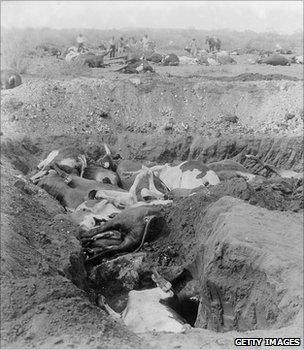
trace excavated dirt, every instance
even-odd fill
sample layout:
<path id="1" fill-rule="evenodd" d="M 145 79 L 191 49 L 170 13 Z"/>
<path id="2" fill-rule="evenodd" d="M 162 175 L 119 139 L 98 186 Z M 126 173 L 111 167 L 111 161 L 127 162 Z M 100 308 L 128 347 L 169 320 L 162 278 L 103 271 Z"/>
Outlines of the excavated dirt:
<path id="1" fill-rule="evenodd" d="M 209 192 L 203 191 L 188 198 L 175 198 L 173 206 L 162 211 L 165 221 L 162 237 L 144 246 L 141 252 L 106 262 L 89 271 L 84 270 L 77 228 L 68 221 L 60 205 L 41 189 L 29 184 L 26 178 L 41 159 L 53 149 L 71 146 L 95 161 L 103 153 L 102 141 L 106 141 L 114 151 L 126 159 L 148 160 L 160 163 L 196 159 L 209 162 L 232 158 L 242 163 L 248 170 L 261 175 L 266 174 L 244 156 L 249 153 L 259 155 L 262 160 L 278 167 L 302 172 L 303 146 L 302 132 L 303 112 L 303 83 L 297 67 L 258 67 L 252 66 L 202 67 L 157 67 L 157 74 L 135 75 L 121 75 L 110 70 L 95 70 L 78 77 L 56 74 L 54 64 L 54 74 L 46 77 L 36 74 L 25 76 L 22 86 L 1 92 L 1 202 L 2 208 L 1 223 L 1 346 L 13 348 L 31 347 L 132 348 L 233 348 L 234 337 L 243 336 L 300 336 L 301 283 L 288 285 L 276 280 L 271 269 L 276 267 L 276 260 L 263 260 L 254 273 L 248 274 L 248 265 L 255 253 L 240 267 L 238 258 L 244 253 L 244 241 L 238 242 L 240 249 L 232 250 L 235 235 L 227 230 L 228 247 L 219 258 L 206 259 L 204 251 L 211 256 L 213 243 L 208 241 L 213 234 L 221 244 L 221 232 L 212 211 L 224 216 L 228 226 L 252 213 L 250 236 L 247 243 L 254 253 L 259 249 L 267 255 L 276 241 L 275 230 L 283 214 L 285 227 L 300 222 L 303 211 L 303 184 L 299 181 L 272 178 L 262 182 L 257 181 L 250 185 L 242 179 L 230 179 L 216 186 Z M 108 297 L 111 305 L 119 311 L 125 306 L 127 292 L 140 284 L 141 276 L 155 265 L 161 274 L 171 282 L 177 295 L 186 305 L 190 297 L 200 298 L 200 306 L 196 325 L 207 329 L 195 329 L 184 335 L 146 334 L 139 337 L 131 333 L 120 322 L 115 322 L 94 304 L 96 292 L 101 291 Z M 299 239 L 288 235 L 289 244 L 283 256 L 286 263 L 280 271 L 294 270 L 299 281 L 300 262 Z M 256 227 L 264 228 L 270 243 L 262 247 L 254 238 Z M 261 308 L 266 310 L 266 323 L 255 318 Z M 215 290 L 221 301 L 212 308 Z M 236 280 L 239 300 L 233 299 Z M 229 219 L 229 208 L 233 207 L 235 218 Z M 220 204 L 229 196 L 229 206 Z M 181 313 L 185 308 L 181 302 L 177 307 Z M 241 276 L 248 279 L 248 284 L 242 284 Z M 259 215 L 263 217 L 263 224 L 257 224 Z M 222 335 L 212 331 L 229 331 Z M 261 275 L 271 279 L 266 283 Z M 218 305 L 225 302 L 221 312 Z M 278 306 L 283 299 L 285 307 Z"/>

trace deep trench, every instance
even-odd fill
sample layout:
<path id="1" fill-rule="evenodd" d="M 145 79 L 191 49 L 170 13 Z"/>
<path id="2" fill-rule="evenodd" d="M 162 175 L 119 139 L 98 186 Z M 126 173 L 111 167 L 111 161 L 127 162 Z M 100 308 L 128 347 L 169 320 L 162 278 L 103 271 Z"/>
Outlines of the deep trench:
<path id="1" fill-rule="evenodd" d="M 197 295 L 186 296 L 179 298 L 175 296 L 172 299 L 161 302 L 172 308 L 176 312 L 189 324 L 194 327 L 197 316 L 199 304 L 199 300 L 197 299 Z M 109 297 L 109 304 L 115 305 L 118 299 L 120 301 L 121 308 L 114 311 L 121 312 L 125 306 L 127 301 L 127 291 L 121 289 L 118 284 L 110 296 L 105 294 L 105 298 Z M 87 284 L 84 289 L 88 294 L 89 298 L 93 304 L 98 305 L 96 295 L 107 288 L 100 288 L 100 285 L 95 283 L 93 279 L 87 279 Z M 184 270 L 178 277 L 171 281 L 174 290 L 180 289 L 180 286 L 190 281 L 195 281 L 189 270 Z M 14 166 L 24 174 L 28 176 L 34 169 L 22 160 L 22 157 L 17 156 L 10 160 L 13 166 Z M 139 281 L 136 287 L 137 290 L 156 287 L 147 274 L 144 274 L 139 277 Z M 32 144 L 28 143 L 25 148 L 26 152 L 37 157 L 38 149 Z M 107 287 L 107 283 L 113 283 L 113 281 L 107 281 L 104 287 Z M 90 271 L 88 271 L 88 276 L 90 275 Z M 189 152 L 190 150 L 190 144 L 189 146 Z"/>

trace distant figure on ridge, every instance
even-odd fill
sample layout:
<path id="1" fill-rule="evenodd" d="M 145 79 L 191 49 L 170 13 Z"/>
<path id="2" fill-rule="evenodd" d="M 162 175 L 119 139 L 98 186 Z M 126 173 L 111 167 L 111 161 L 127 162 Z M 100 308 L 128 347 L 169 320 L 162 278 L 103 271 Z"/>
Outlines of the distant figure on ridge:
<path id="1" fill-rule="evenodd" d="M 84 34 L 79 34 L 76 39 L 77 44 L 78 48 L 78 52 L 82 52 L 86 51 L 84 49 L 84 45 L 87 41 L 87 39 L 82 35 Z"/>

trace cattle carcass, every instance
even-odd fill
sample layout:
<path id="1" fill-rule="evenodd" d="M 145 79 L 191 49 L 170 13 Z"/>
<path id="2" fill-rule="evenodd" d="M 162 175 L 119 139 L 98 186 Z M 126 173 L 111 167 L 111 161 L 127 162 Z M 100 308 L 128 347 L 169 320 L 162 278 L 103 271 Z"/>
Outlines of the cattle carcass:
<path id="1" fill-rule="evenodd" d="M 117 167 L 117 174 L 121 182 L 122 188 L 129 190 L 133 184 L 136 177 L 136 173 L 138 173 L 142 168 L 143 164 L 137 161 L 126 160 L 122 160 Z M 170 191 L 169 190 L 159 178 L 155 176 L 152 171 L 153 177 L 153 182 L 156 188 L 156 190 L 160 191 L 162 193 L 166 194 Z M 149 183 L 148 185 L 148 179 L 143 179 L 143 186 L 148 189 Z M 138 197 L 141 194 L 137 193 Z M 138 188 L 138 192 L 139 190 L 141 188 Z M 151 181 L 150 177 L 149 181 Z"/>
<path id="2" fill-rule="evenodd" d="M 110 151 L 108 146 L 104 143 L 105 155 L 99 159 L 100 164 L 101 166 L 92 165 L 88 166 L 87 164 L 86 157 L 73 147 L 69 147 L 62 149 L 53 151 L 42 161 L 37 166 L 39 172 L 30 178 L 33 182 L 37 182 L 40 177 L 45 175 L 52 165 L 56 163 L 59 168 L 70 174 L 78 175 L 87 179 L 94 180 L 105 183 L 109 183 L 113 185 L 119 185 L 119 178 L 115 172 L 116 168 Z"/>
<path id="3" fill-rule="evenodd" d="M 1 89 L 11 89 L 21 85 L 22 81 L 21 76 L 15 71 L 11 69 L 4 69 L 2 70 L 1 71 Z"/>
<path id="4" fill-rule="evenodd" d="M 170 54 L 169 54 L 165 56 L 164 57 L 162 61 L 162 65 L 165 66 L 178 66 L 179 64 L 179 59 L 177 55 L 172 53 Z"/>
<path id="5" fill-rule="evenodd" d="M 172 166 L 168 163 L 164 165 L 158 165 L 150 167 L 149 170 L 153 172 L 164 184 L 169 190 L 180 188 L 187 189 L 193 189 L 202 186 L 212 185 L 216 185 L 220 183 L 220 179 L 214 171 L 209 169 L 208 166 L 200 161 L 194 160 L 186 161 L 176 166 Z M 138 171 L 133 173 L 138 173 Z"/>
<path id="6" fill-rule="evenodd" d="M 128 60 L 124 66 L 116 70 L 118 72 L 128 73 L 130 74 L 135 73 L 148 72 L 154 72 L 154 71 L 150 64 L 144 59 L 141 59 L 136 58 Z"/>
<path id="7" fill-rule="evenodd" d="M 115 206 L 108 200 L 92 200 L 90 199 L 83 202 L 74 210 L 69 210 L 69 218 L 83 230 L 87 231 L 93 228 L 103 222 L 106 222 L 114 217 L 116 214 L 121 212 L 121 209 L 119 209 Z"/>
<path id="8" fill-rule="evenodd" d="M 133 205 L 139 201 L 147 199 L 164 199 L 164 194 L 156 189 L 153 179 L 153 172 L 148 168 L 143 166 L 136 176 L 132 185 L 128 192 L 124 193 L 118 193 L 114 190 L 100 190 L 95 192 L 94 198 L 99 199 L 109 199 L 113 200 L 116 206 L 121 207 L 127 207 Z M 139 185 L 144 179 L 148 179 L 148 184 L 149 188 L 144 187 Z M 140 186 L 140 196 L 138 193 L 138 189 Z"/>
<path id="9" fill-rule="evenodd" d="M 70 47 L 69 49 L 68 47 L 67 53 L 65 57 L 65 61 L 68 63 L 70 63 L 76 59 L 80 54 L 78 51 L 79 50 L 75 47 Z"/>
<path id="10" fill-rule="evenodd" d="M 104 63 L 104 58 L 108 53 L 109 52 L 105 52 L 104 54 L 97 55 L 93 53 L 89 52 L 85 53 L 83 53 L 78 56 L 77 55 L 76 61 L 91 68 L 103 68 L 107 66 L 109 65 Z"/>
<path id="11" fill-rule="evenodd" d="M 163 59 L 163 55 L 155 52 L 150 55 L 151 56 L 146 57 L 146 60 L 154 63 L 161 63 L 162 59 Z"/>
<path id="12" fill-rule="evenodd" d="M 291 59 L 291 63 L 303 64 L 303 56 L 293 56 Z"/>
<path id="13" fill-rule="evenodd" d="M 96 181 L 85 179 L 73 174 L 68 174 L 62 170 L 54 163 L 44 176 L 36 179 L 37 185 L 44 189 L 51 195 L 56 199 L 67 209 L 74 210 L 82 203 L 90 198 L 90 194 L 92 191 L 105 190 L 125 191 L 118 188 L 110 184 L 107 184 Z"/>
<path id="14" fill-rule="evenodd" d="M 37 165 L 38 172 L 29 179 L 35 183 L 40 180 L 39 179 L 47 174 L 53 164 L 57 164 L 57 166 L 68 173 L 73 173 L 82 176 L 84 169 L 87 165 L 84 155 L 79 154 L 77 150 L 73 148 L 67 148 L 59 150 L 54 150 L 49 153 L 48 156 Z"/>
<path id="15" fill-rule="evenodd" d="M 69 213 L 71 220 L 86 230 L 93 228 L 97 223 L 109 220 L 113 215 L 118 213 L 123 209 L 130 207 L 138 207 L 143 205 L 166 204 L 171 203 L 171 201 L 153 201 L 149 203 L 145 203 L 142 199 L 137 196 L 137 187 L 141 185 L 140 182 L 148 173 L 144 170 L 138 174 L 130 190 L 126 191 L 116 186 L 82 178 L 75 175 L 68 174 L 63 171 L 54 163 L 49 173 L 38 181 L 38 186 L 43 188 L 63 205 Z M 149 198 L 163 198 L 163 194 L 157 191 L 152 183 L 149 189 L 141 187 L 143 192 L 146 191 L 149 193 Z"/>
<path id="16" fill-rule="evenodd" d="M 103 296 L 99 296 L 99 306 L 104 309 L 114 318 L 121 319 L 129 329 L 135 333 L 156 332 L 163 332 L 182 333 L 191 328 L 190 325 L 186 324 L 184 319 L 177 314 L 174 310 L 169 307 L 168 302 L 174 295 L 170 282 L 164 280 L 155 270 L 151 276 L 156 285 L 153 289 L 133 290 L 129 292 L 127 305 L 123 312 L 119 314 L 108 306 Z"/>
<path id="17" fill-rule="evenodd" d="M 263 58 L 257 60 L 257 63 L 262 64 L 266 64 L 276 66 L 280 65 L 283 66 L 290 65 L 290 61 L 286 58 L 285 57 L 278 54 L 274 54 L 267 57 Z"/>
<path id="18" fill-rule="evenodd" d="M 83 231 L 81 234 L 81 238 L 85 252 L 87 256 L 86 263 L 89 265 L 95 265 L 101 262 L 102 259 L 119 254 L 137 251 L 143 246 L 144 242 L 153 240 L 162 233 L 163 222 L 161 219 L 161 205 L 167 205 L 169 202 L 159 202 L 152 204 L 144 204 L 126 209 L 119 213 L 112 219 L 103 224 L 88 231 Z M 153 227 L 152 234 L 149 230 L 151 226 Z M 152 225 L 152 221 L 155 220 L 156 224 Z M 113 244 L 112 240 L 116 240 Z"/>

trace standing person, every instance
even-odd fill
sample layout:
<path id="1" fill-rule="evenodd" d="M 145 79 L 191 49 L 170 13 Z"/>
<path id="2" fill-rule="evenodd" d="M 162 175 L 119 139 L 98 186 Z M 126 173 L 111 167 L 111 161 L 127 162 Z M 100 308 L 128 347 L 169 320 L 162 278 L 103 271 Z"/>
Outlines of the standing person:
<path id="1" fill-rule="evenodd" d="M 115 38 L 114 36 L 110 39 L 109 44 L 110 58 L 114 58 L 115 57 L 116 49 Z"/>
<path id="2" fill-rule="evenodd" d="M 215 46 L 216 50 L 219 51 L 221 50 L 221 42 L 219 38 L 215 37 L 214 36 Z"/>
<path id="3" fill-rule="evenodd" d="M 125 38 L 121 37 L 118 43 L 118 57 L 122 56 L 124 54 L 125 50 L 125 44 L 124 39 Z"/>
<path id="4" fill-rule="evenodd" d="M 87 39 L 82 35 L 84 34 L 79 34 L 76 39 L 78 50 L 78 52 L 84 52 L 84 46 L 87 41 Z"/>
<path id="5" fill-rule="evenodd" d="M 146 57 L 146 56 L 148 52 L 149 48 L 149 44 L 150 40 L 149 39 L 148 34 L 145 34 L 143 38 L 142 39 L 143 52 L 145 59 Z"/>
<path id="6" fill-rule="evenodd" d="M 214 38 L 207 36 L 206 39 L 206 43 L 209 47 L 209 52 L 213 52 L 215 49 L 215 42 Z"/>
<path id="7" fill-rule="evenodd" d="M 197 47 L 197 43 L 195 38 L 193 38 L 190 43 L 189 46 L 190 50 L 190 54 L 192 57 L 196 57 L 197 55 L 198 48 Z"/>

